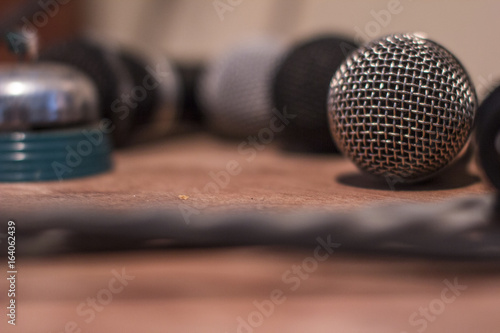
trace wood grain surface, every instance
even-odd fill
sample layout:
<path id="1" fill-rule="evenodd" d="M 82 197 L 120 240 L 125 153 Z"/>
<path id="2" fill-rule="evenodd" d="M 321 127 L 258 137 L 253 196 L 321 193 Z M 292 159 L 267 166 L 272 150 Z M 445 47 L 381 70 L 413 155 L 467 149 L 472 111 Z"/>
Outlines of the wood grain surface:
<path id="1" fill-rule="evenodd" d="M 13 184 L 0 184 L 1 201 L 0 207 L 17 207 L 31 209 L 50 205 L 63 208 L 73 204 L 83 204 L 106 208 L 154 207 L 175 205 L 180 202 L 179 195 L 187 195 L 189 203 L 205 205 L 210 209 L 224 209 L 228 207 L 282 208 L 315 207 L 338 209 L 346 209 L 382 202 L 432 202 L 456 197 L 492 192 L 480 178 L 476 167 L 472 165 L 467 172 L 457 167 L 446 171 L 439 177 L 428 182 L 411 186 L 395 183 L 392 191 L 390 183 L 384 180 L 374 179 L 359 172 L 351 162 L 338 155 L 310 155 L 283 153 L 273 145 L 261 146 L 255 154 L 246 145 L 244 153 L 238 148 L 241 142 L 225 142 L 203 134 L 185 137 L 179 137 L 159 143 L 120 151 L 115 155 L 115 168 L 112 172 L 94 177 L 60 182 Z M 231 161 L 237 161 L 241 170 L 239 174 L 231 177 L 228 186 L 218 186 L 218 194 L 211 187 L 207 191 L 207 185 L 215 182 L 211 175 L 224 171 Z"/>
<path id="2" fill-rule="evenodd" d="M 264 248 L 226 248 L 84 254 L 67 256 L 18 258 L 17 327 L 8 326 L 4 315 L 0 322 L 0 332 L 47 333 L 74 332 L 104 333 L 115 332 L 336 332 L 411 333 L 415 332 L 496 333 L 500 324 L 497 313 L 500 303 L 500 266 L 498 262 L 467 262 L 429 261 L 405 257 L 347 256 L 339 251 L 301 275 L 298 286 L 290 281 L 295 266 L 303 266 L 314 250 L 295 251 Z M 441 201 L 452 197 L 491 192 L 478 176 L 477 168 L 472 166 L 469 173 L 450 170 L 437 180 L 409 188 L 396 183 L 394 192 L 386 182 L 374 180 L 360 174 L 351 163 L 337 156 L 310 156 L 281 153 L 275 146 L 267 146 L 251 161 L 237 151 L 239 143 L 226 143 L 202 134 L 117 152 L 115 170 L 107 174 L 72 181 L 22 184 L 0 184 L 0 212 L 7 208 L 34 210 L 46 208 L 61 209 L 77 203 L 115 209 L 137 207 L 144 208 L 177 205 L 180 195 L 189 196 L 187 202 L 208 204 L 208 209 L 219 210 L 237 207 L 271 208 L 281 210 L 300 207 L 352 209 L 380 202 Z M 217 193 L 207 193 L 202 190 L 212 179 L 209 173 L 223 171 L 231 160 L 239 161 L 242 171 Z M 274 290 L 282 291 L 281 303 L 275 305 L 269 316 L 256 314 L 256 304 L 269 301 Z M 466 286 L 449 304 L 442 302 L 443 292 L 448 286 L 444 280 Z M 116 274 L 124 272 L 132 278 L 119 292 L 109 294 L 110 284 Z M 91 312 L 85 302 L 100 298 L 106 304 Z M 2 279 L 0 285 L 2 308 L 6 303 L 7 281 Z M 423 320 L 419 312 L 431 306 L 430 319 Z M 250 321 L 259 325 L 243 327 L 240 320 Z"/>
<path id="3" fill-rule="evenodd" d="M 349 257 L 334 254 L 300 281 L 299 287 L 285 281 L 283 276 L 312 254 L 307 252 L 282 252 L 256 248 L 252 249 L 200 250 L 132 253 L 21 260 L 18 265 L 18 324 L 15 328 L 7 326 L 5 318 L 0 323 L 1 332 L 46 333 L 65 332 L 66 324 L 74 322 L 78 327 L 77 332 L 107 333 L 164 332 L 249 332 L 240 327 L 239 317 L 247 320 L 256 310 L 255 302 L 261 304 L 266 301 L 274 290 L 282 290 L 282 300 L 264 320 L 250 319 L 259 325 L 254 332 L 328 332 L 413 333 L 423 329 L 423 324 L 410 323 L 410 316 L 424 308 L 435 307 L 423 331 L 431 333 L 445 332 L 464 333 L 476 332 L 497 333 L 500 320 L 497 314 L 500 303 L 500 267 L 498 263 L 450 262 L 430 262 L 408 259 L 369 258 Z M 124 288 L 109 300 L 104 296 L 114 275 L 113 271 L 133 277 Z M 447 282 L 454 282 L 464 286 L 458 297 L 441 309 L 439 301 Z M 89 298 L 100 299 L 107 303 L 92 313 L 85 304 Z M 0 286 L 3 294 L 8 284 L 2 279 Z"/>

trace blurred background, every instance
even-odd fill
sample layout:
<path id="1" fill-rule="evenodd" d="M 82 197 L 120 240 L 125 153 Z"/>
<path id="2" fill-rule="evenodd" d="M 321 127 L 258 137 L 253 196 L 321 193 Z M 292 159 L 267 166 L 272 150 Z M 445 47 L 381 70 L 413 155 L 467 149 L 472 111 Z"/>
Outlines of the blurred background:
<path id="1" fill-rule="evenodd" d="M 500 75 L 500 46 L 494 43 L 498 30 L 497 14 L 500 10 L 500 2 L 493 0 L 470 1 L 464 0 L 359 0 L 353 1 L 309 0 L 153 0 L 72 0 L 61 6 L 61 15 L 55 15 L 40 31 L 44 43 L 52 43 L 79 32 L 90 33 L 131 45 L 148 43 L 162 48 L 175 60 L 190 62 L 205 61 L 214 57 L 230 46 L 261 35 L 273 35 L 288 43 L 324 32 L 336 32 L 365 41 L 394 32 L 422 32 L 446 47 L 461 60 L 471 76 L 481 98 Z M 0 5 L 1 12 L 20 2 L 12 0 L 4 0 Z"/>

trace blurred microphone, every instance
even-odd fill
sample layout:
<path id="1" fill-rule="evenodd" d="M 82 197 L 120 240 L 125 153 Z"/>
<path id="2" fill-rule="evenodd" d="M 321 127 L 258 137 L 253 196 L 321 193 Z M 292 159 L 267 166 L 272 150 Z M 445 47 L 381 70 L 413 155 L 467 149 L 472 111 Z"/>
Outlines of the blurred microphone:
<path id="1" fill-rule="evenodd" d="M 370 43 L 351 54 L 334 76 L 331 85 L 328 106 L 331 130 L 337 145 L 361 170 L 373 175 L 393 179 L 403 183 L 423 180 L 432 176 L 453 162 L 467 143 L 473 126 L 477 102 L 474 86 L 462 65 L 450 52 L 436 43 L 413 34 L 399 34 L 385 37 Z"/>
<path id="2" fill-rule="evenodd" d="M 110 119 L 115 127 L 112 135 L 116 146 L 122 146 L 164 136 L 167 134 L 179 117 L 181 88 L 180 80 L 175 69 L 162 54 L 156 54 L 145 49 L 133 52 L 105 44 L 89 38 L 78 38 L 51 47 L 43 51 L 40 55 L 40 61 L 62 63 L 72 66 L 84 73 L 93 80 L 99 93 L 101 117 Z"/>
<path id="3" fill-rule="evenodd" d="M 205 117 L 200 106 L 197 88 L 201 77 L 205 70 L 206 66 L 201 63 L 177 63 L 176 65 L 181 79 L 183 95 L 182 102 L 183 109 L 181 116 L 181 121 L 188 125 L 202 126 L 205 122 Z"/>
<path id="4" fill-rule="evenodd" d="M 201 79 L 199 90 L 200 103 L 203 109 L 208 126 L 214 133 L 228 138 L 243 139 L 255 134 L 264 128 L 268 128 L 272 117 L 273 104 L 272 99 L 272 84 L 276 70 L 283 54 L 283 49 L 279 43 L 273 40 L 265 39 L 251 42 L 237 47 L 231 50 L 218 60 L 210 64 Z"/>
<path id="5" fill-rule="evenodd" d="M 273 86 L 274 101 L 276 108 L 281 111 L 285 110 L 292 115 L 296 116 L 286 128 L 283 133 L 283 145 L 286 150 L 293 151 L 317 153 L 329 153 L 338 151 L 332 139 L 328 124 L 328 120 L 326 103 L 331 79 L 334 74 L 348 55 L 357 48 L 356 42 L 337 36 L 323 36 L 299 44 L 289 52 L 279 69 Z"/>
<path id="6" fill-rule="evenodd" d="M 485 174 L 492 184 L 498 189 L 500 189 L 500 85 L 488 96 L 480 106 L 477 113 L 476 131 L 476 149 L 480 164 Z"/>

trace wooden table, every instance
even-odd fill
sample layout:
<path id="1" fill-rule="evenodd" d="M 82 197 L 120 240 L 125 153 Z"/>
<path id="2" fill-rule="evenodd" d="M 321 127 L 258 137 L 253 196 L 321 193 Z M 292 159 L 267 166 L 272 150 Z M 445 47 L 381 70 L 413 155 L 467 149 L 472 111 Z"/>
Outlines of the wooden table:
<path id="1" fill-rule="evenodd" d="M 17 327 L 8 326 L 4 315 L 0 323 L 0 332 L 47 333 L 72 332 L 367 332 L 455 332 L 498 332 L 500 320 L 497 314 L 500 303 L 500 265 L 495 262 L 466 262 L 432 261 L 417 258 L 372 256 L 368 254 L 353 256 L 337 251 L 299 275 L 292 271 L 313 255 L 313 251 L 300 251 L 271 248 L 225 248 L 215 249 L 164 250 L 18 258 L 17 305 Z M 222 142 L 201 134 L 123 151 L 116 154 L 116 168 L 112 173 L 78 180 L 50 183 L 0 185 L 0 212 L 15 206 L 20 210 L 61 209 L 78 203 L 103 208 L 145 208 L 174 206 L 180 202 L 179 195 L 186 195 L 190 204 L 206 204 L 209 211 L 238 207 L 284 210 L 300 207 L 336 209 L 351 209 L 381 202 L 435 202 L 458 196 L 487 193 L 491 190 L 479 178 L 475 166 L 467 176 L 450 171 L 436 181 L 409 189 L 397 184 L 393 192 L 387 183 L 362 176 L 351 163 L 339 157 L 283 154 L 273 146 L 265 146 L 252 161 L 238 152 L 238 143 Z M 206 193 L 203 189 L 212 179 L 209 173 L 224 170 L 232 159 L 239 162 L 241 174 L 231 177 L 229 184 L 218 193 Z M 1 299 L 5 306 L 7 283 L 5 279 L 0 282 Z M 453 293 L 447 290 L 449 282 L 467 286 Z M 106 305 L 97 304 L 93 311 L 87 304 L 90 298 L 98 299 Z M 114 280 L 124 269 L 130 280 Z M 427 319 L 418 313 L 430 307 Z M 265 307 L 258 311 L 255 302 Z"/>

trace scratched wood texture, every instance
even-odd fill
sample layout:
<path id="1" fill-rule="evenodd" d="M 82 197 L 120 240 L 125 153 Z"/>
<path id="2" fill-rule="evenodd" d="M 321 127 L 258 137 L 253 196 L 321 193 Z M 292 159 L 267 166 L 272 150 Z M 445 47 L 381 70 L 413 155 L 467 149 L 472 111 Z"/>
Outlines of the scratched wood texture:
<path id="1" fill-rule="evenodd" d="M 437 202 L 454 197 L 488 193 L 492 190 L 481 179 L 474 162 L 465 171 L 458 167 L 444 172 L 441 176 L 426 183 L 410 186 L 394 183 L 392 191 L 390 184 L 384 180 L 373 179 L 360 173 L 351 162 L 337 155 L 310 155 L 282 153 L 276 145 L 261 146 L 256 154 L 250 153 L 247 145 L 243 154 L 237 149 L 241 142 L 225 142 L 203 133 L 174 137 L 159 143 L 144 145 L 121 151 L 115 154 L 115 169 L 109 173 L 93 177 L 61 182 L 14 184 L 0 184 L 1 201 L 0 207 L 28 207 L 32 208 L 52 206 L 63 208 L 73 204 L 85 204 L 105 208 L 126 208 L 137 207 L 144 208 L 175 205 L 180 202 L 179 195 L 189 196 L 188 203 L 195 205 L 205 205 L 210 209 L 224 209 L 228 207 L 281 208 L 315 207 L 337 209 L 347 209 L 382 202 Z M 212 175 L 225 170 L 231 161 L 237 161 L 241 169 L 239 174 L 230 178 L 229 184 L 216 193 L 207 189 L 207 184 L 214 182 Z"/>

